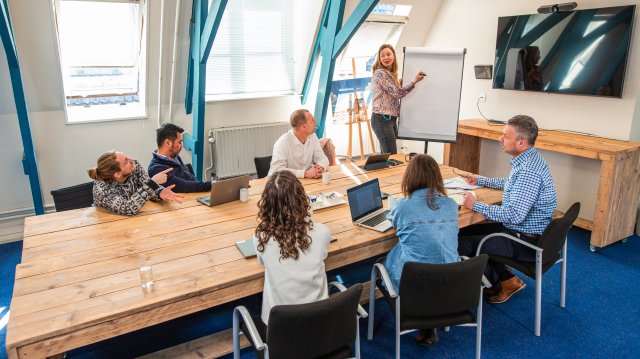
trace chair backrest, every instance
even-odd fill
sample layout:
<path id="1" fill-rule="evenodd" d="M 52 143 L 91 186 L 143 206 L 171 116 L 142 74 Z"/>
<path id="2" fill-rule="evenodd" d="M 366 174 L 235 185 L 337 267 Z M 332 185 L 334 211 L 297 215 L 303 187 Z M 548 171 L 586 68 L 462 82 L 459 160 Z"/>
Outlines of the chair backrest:
<path id="1" fill-rule="evenodd" d="M 93 186 L 94 182 L 90 181 L 85 183 L 64 188 L 53 190 L 50 192 L 53 197 L 55 207 L 57 212 L 88 207 L 93 206 Z"/>
<path id="2" fill-rule="evenodd" d="M 311 303 L 296 305 L 283 305 L 275 306 L 271 309 L 267 329 L 267 338 L 266 342 L 269 348 L 269 358 L 317 358 L 343 347 L 354 340 L 356 336 L 357 310 L 362 289 L 362 284 L 356 284 L 344 292 L 334 294 L 327 299 Z"/>
<path id="3" fill-rule="evenodd" d="M 400 281 L 399 290 L 401 317 L 424 317 L 446 315 L 472 310 L 478 306 L 482 277 L 489 255 L 483 254 L 460 262 L 445 264 L 436 264 L 408 262 L 404 265 Z"/>
<path id="4" fill-rule="evenodd" d="M 573 203 L 563 216 L 552 220 L 545 229 L 538 242 L 538 246 L 543 249 L 543 261 L 542 259 L 543 268 L 547 268 L 551 264 L 557 260 L 558 255 L 564 244 L 569 230 L 572 225 L 578 216 L 580 209 L 580 202 Z"/>
<path id="5" fill-rule="evenodd" d="M 254 157 L 254 162 L 256 169 L 257 178 L 263 178 L 267 176 L 270 168 L 270 164 L 271 162 L 272 156 L 265 156 L 263 157 Z"/>

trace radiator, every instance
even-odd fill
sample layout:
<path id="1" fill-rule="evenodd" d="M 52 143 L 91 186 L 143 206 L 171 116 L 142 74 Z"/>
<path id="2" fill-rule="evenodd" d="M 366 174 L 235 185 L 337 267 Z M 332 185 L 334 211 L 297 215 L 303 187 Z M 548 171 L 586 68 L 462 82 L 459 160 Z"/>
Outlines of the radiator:
<path id="1" fill-rule="evenodd" d="M 254 157 L 268 156 L 272 154 L 273 146 L 276 140 L 290 129 L 290 124 L 286 122 L 264 124 L 247 126 L 216 128 L 212 129 L 214 177 L 218 178 L 222 178 L 255 173 Z"/>

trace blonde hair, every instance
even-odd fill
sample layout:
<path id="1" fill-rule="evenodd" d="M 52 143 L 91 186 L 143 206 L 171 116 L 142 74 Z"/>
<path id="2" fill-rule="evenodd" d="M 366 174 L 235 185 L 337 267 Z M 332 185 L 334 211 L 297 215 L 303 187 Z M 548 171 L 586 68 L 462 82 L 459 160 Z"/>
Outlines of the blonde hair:
<path id="1" fill-rule="evenodd" d="M 97 167 L 90 169 L 87 171 L 90 178 L 95 180 L 114 181 L 114 174 L 120 171 L 120 165 L 116 159 L 116 151 L 108 151 L 100 156 L 97 162 Z"/>
<path id="2" fill-rule="evenodd" d="M 388 71 L 392 76 L 397 84 L 399 85 L 398 74 L 398 65 L 397 60 L 396 53 L 392 45 L 388 44 L 382 44 L 378 50 L 377 54 L 376 59 L 372 67 L 372 73 L 379 69 L 383 69 Z M 394 60 L 391 66 L 391 69 L 387 69 L 380 61 L 380 54 L 383 49 L 387 48 L 391 50 L 394 56 Z"/>

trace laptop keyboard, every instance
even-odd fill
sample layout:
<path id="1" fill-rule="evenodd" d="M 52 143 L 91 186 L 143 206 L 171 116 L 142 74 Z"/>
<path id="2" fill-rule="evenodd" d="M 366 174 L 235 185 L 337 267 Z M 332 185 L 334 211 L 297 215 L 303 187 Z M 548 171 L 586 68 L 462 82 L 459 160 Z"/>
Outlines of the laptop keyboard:
<path id="1" fill-rule="evenodd" d="M 389 211 L 385 210 L 377 215 L 366 220 L 361 223 L 362 224 L 370 227 L 374 227 L 381 223 L 387 219 L 386 216 Z"/>

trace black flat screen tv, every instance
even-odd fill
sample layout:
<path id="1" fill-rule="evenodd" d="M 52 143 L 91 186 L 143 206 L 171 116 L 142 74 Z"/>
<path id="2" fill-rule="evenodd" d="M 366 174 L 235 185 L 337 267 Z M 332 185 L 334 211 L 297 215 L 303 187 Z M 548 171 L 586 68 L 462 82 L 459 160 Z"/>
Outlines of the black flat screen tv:
<path id="1" fill-rule="evenodd" d="M 615 97 L 622 97 L 622 93 L 631 39 L 635 5 L 542 14 L 537 14 L 500 17 L 498 23 L 493 88 L 554 93 Z"/>

